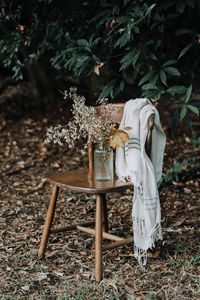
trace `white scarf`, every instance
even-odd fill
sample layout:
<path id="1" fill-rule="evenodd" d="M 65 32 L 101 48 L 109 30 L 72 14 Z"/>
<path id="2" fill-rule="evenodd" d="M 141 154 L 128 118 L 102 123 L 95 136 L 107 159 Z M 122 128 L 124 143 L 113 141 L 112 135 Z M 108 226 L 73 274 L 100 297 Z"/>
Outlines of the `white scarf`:
<path id="1" fill-rule="evenodd" d="M 122 180 L 128 179 L 134 184 L 133 207 L 132 213 L 134 237 L 134 255 L 137 260 L 145 265 L 147 261 L 147 250 L 155 246 L 155 241 L 160 239 L 162 239 L 161 228 L 161 216 L 160 203 L 157 185 L 157 182 L 161 179 L 163 155 L 166 141 L 166 137 L 161 127 L 159 115 L 157 110 L 147 98 L 139 98 L 125 102 L 124 113 L 119 128 L 123 130 L 127 126 L 132 127 L 132 129 L 127 131 L 129 138 L 128 142 L 124 144 L 124 147 L 117 147 L 116 152 L 116 175 Z M 154 127 L 152 131 L 152 140 L 151 155 L 150 160 L 145 151 L 145 146 L 148 129 L 147 124 L 149 116 L 153 113 L 155 116 Z"/>

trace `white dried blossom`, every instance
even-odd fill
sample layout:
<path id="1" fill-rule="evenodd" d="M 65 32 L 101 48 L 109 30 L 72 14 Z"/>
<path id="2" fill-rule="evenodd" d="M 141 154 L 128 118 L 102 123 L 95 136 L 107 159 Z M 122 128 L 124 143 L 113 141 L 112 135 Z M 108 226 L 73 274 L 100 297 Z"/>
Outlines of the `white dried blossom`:
<path id="1" fill-rule="evenodd" d="M 69 148 L 74 148 L 76 142 L 82 138 L 86 138 L 90 135 L 90 141 L 94 143 L 96 142 L 100 142 L 105 145 L 107 143 L 108 135 L 110 131 L 113 124 L 111 119 L 111 115 L 113 111 L 112 105 L 107 104 L 108 99 L 102 99 L 100 102 L 101 108 L 101 112 L 98 117 L 94 108 L 90 106 L 86 106 L 85 101 L 86 101 L 85 97 L 78 95 L 76 88 L 70 88 L 69 92 L 63 91 L 64 99 L 71 97 L 73 101 L 72 110 L 72 118 L 67 125 L 63 126 L 59 125 L 55 127 L 51 127 L 47 130 L 46 137 L 45 141 L 48 142 L 52 141 L 60 145 L 63 145 L 63 143 L 67 143 Z M 87 141 L 82 150 L 81 148 L 81 153 L 85 153 L 85 149 L 87 148 Z"/>

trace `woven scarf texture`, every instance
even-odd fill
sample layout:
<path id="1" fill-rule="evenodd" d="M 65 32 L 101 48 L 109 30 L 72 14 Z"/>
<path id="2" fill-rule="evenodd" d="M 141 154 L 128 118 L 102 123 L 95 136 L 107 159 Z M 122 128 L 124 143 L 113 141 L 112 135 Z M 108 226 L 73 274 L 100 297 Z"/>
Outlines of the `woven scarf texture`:
<path id="1" fill-rule="evenodd" d="M 117 176 L 122 180 L 128 180 L 132 182 L 134 186 L 132 218 L 133 222 L 134 242 L 134 255 L 138 262 L 144 265 L 147 263 L 147 250 L 151 249 L 155 246 L 155 242 L 162 239 L 161 228 L 161 214 L 160 203 L 157 184 L 161 177 L 162 171 L 162 165 L 164 152 L 166 141 L 166 137 L 162 129 L 158 112 L 151 102 L 151 101 L 145 98 L 138 98 L 127 102 L 126 102 L 122 119 L 119 128 L 123 130 L 127 126 L 132 127 L 132 129 L 127 131 L 129 138 L 128 142 L 124 143 L 124 147 L 117 147 L 116 151 L 115 168 Z M 145 146 L 148 130 L 148 119 L 151 114 L 155 115 L 154 127 L 152 131 L 152 137 L 151 156 L 149 158 L 145 150 Z"/>

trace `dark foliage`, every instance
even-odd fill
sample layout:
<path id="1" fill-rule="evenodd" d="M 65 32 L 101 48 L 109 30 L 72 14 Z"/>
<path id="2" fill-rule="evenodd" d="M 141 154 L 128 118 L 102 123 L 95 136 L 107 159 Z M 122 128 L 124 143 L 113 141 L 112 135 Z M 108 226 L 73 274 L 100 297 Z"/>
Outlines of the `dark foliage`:
<path id="1" fill-rule="evenodd" d="M 188 111 L 199 114 L 199 101 L 192 102 L 190 98 L 192 87 L 196 86 L 200 71 L 199 44 L 200 36 L 199 19 L 200 5 L 198 0 L 154 0 L 94 1 L 59 1 L 51 0 L 9 1 L 3 0 L 0 18 L 0 41 L 1 67 L 11 70 L 16 81 L 27 77 L 38 85 L 47 85 L 47 79 L 54 82 L 58 81 L 70 84 L 77 85 L 81 82 L 90 86 L 94 98 L 99 99 L 108 96 L 115 99 L 126 99 L 132 95 L 135 90 L 135 96 L 148 97 L 155 100 L 163 96 L 186 95 L 176 104 L 177 109 L 174 116 L 174 124 L 179 116 L 191 127 Z M 52 89 L 52 84 L 48 86 L 48 91 Z"/>

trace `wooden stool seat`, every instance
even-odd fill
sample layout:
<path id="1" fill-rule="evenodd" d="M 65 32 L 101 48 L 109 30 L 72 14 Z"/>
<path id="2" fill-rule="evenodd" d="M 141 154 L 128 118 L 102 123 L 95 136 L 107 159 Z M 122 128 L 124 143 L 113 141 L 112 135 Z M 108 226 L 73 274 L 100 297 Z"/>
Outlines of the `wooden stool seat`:
<path id="1" fill-rule="evenodd" d="M 120 192 L 132 186 L 131 182 L 126 182 L 119 180 L 116 175 L 113 181 L 95 181 L 94 178 L 93 173 L 88 170 L 90 169 L 80 169 L 78 170 L 72 170 L 64 172 L 59 173 L 55 173 L 49 176 L 47 179 L 48 182 L 57 186 L 66 186 L 64 187 L 78 192 L 89 193 L 95 193 L 93 194 L 101 193 L 116 192 Z"/>

